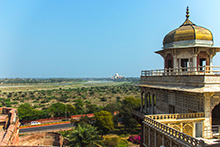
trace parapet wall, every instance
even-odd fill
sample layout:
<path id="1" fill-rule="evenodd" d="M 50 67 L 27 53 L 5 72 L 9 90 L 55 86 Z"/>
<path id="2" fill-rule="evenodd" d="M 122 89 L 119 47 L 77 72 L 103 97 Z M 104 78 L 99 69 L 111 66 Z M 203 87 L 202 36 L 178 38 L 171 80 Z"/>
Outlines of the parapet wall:
<path id="1" fill-rule="evenodd" d="M 141 84 L 156 85 L 176 86 L 186 86 L 197 87 L 214 86 L 220 86 L 220 75 L 169 75 L 165 76 L 141 76 Z"/>
<path id="2" fill-rule="evenodd" d="M 20 124 L 18 116 L 17 109 L 11 108 L 0 108 L 0 115 L 8 115 L 8 119 L 4 120 L 0 120 L 4 122 L 5 122 L 5 126 L 3 128 L 0 133 L 1 133 L 0 140 L 0 146 L 9 145 L 17 145 L 19 142 L 19 128 Z"/>

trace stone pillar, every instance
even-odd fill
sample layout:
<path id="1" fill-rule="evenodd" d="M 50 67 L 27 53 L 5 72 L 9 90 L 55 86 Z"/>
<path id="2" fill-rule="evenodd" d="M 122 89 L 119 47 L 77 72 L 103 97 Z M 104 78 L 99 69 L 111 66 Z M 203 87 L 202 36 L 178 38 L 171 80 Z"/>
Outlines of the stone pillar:
<path id="1" fill-rule="evenodd" d="M 141 105 L 140 112 L 143 112 L 143 96 L 144 92 L 142 92 L 141 95 Z"/>
<path id="2" fill-rule="evenodd" d="M 176 72 L 178 67 L 177 66 L 177 56 L 175 55 L 173 55 L 173 66 L 174 70 L 172 71 Z"/>
<path id="3" fill-rule="evenodd" d="M 155 95 L 153 93 L 152 98 L 152 114 L 154 114 L 154 99 Z"/>
<path id="4" fill-rule="evenodd" d="M 212 74 L 212 72 L 213 60 L 213 55 L 210 55 L 210 70 Z"/>
<path id="5" fill-rule="evenodd" d="M 191 62 L 193 62 L 192 66 L 195 67 L 197 67 L 197 54 L 194 54 L 193 57 L 193 61 Z M 197 68 L 194 68 L 194 71 L 197 71 Z"/>
<path id="6" fill-rule="evenodd" d="M 204 126 L 203 131 L 203 138 L 211 138 L 213 137 L 212 130 L 212 115 L 211 104 L 212 106 L 211 101 L 211 99 L 214 94 L 215 93 L 204 93 L 204 106 L 205 118 L 203 126 Z"/>
<path id="7" fill-rule="evenodd" d="M 157 100 L 156 93 L 154 96 L 156 97 L 154 97 L 155 101 L 154 113 L 157 114 Z"/>
<path id="8" fill-rule="evenodd" d="M 147 114 L 149 114 L 149 103 L 148 98 L 149 100 L 149 93 L 148 91 L 146 99 L 147 105 Z"/>
<path id="9" fill-rule="evenodd" d="M 148 114 L 147 109 L 147 97 L 148 93 L 146 94 L 145 95 L 145 108 L 144 112 L 147 114 Z"/>
<path id="10" fill-rule="evenodd" d="M 149 108 L 148 113 L 151 114 L 150 105 L 151 101 L 150 103 L 150 98 L 151 94 L 149 92 L 148 95 L 148 110 Z"/>

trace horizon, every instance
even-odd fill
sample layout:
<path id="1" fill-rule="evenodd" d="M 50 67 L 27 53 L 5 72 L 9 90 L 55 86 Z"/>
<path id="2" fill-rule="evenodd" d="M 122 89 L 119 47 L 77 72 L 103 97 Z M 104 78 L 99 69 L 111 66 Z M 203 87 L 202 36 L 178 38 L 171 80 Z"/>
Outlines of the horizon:
<path id="1" fill-rule="evenodd" d="M 155 1 L 147 1 L 143 0 L 137 1 L 127 0 L 115 1 L 103 1 L 99 0 L 89 1 L 83 1 L 35 0 L 29 1 L 27 0 L 13 1 L 2 0 L 0 3 L 0 40 L 0 63 L 0 78 L 43 78 L 54 77 L 65 78 L 92 77 L 96 78 L 105 77 L 111 77 L 115 72 L 126 77 L 140 77 L 142 70 L 163 69 L 163 58 L 153 52 L 161 49 L 163 39 L 167 33 L 177 28 L 184 22 L 186 13 L 186 7 L 189 6 L 190 15 L 189 19 L 198 26 L 202 26 L 208 29 L 213 33 L 214 39 L 214 46 L 220 46 L 220 21 L 216 18 L 220 17 L 219 9 L 220 1 L 215 0 L 210 2 L 198 0 L 190 1 L 181 0 L 177 1 L 163 1 L 159 0 Z M 220 56 L 218 52 L 213 61 L 213 66 L 220 65 Z"/>

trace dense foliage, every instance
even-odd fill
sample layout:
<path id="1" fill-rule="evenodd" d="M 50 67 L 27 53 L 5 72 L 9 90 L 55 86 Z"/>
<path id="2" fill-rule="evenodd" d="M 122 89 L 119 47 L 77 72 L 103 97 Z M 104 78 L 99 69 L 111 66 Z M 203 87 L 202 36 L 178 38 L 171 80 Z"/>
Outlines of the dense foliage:
<path id="1" fill-rule="evenodd" d="M 113 130 L 114 128 L 113 117 L 111 113 L 107 111 L 103 111 L 103 110 L 99 112 L 96 112 L 95 114 L 96 124 L 102 134 L 106 134 Z"/>
<path id="2" fill-rule="evenodd" d="M 66 137 L 67 138 L 68 138 L 70 142 L 70 146 L 73 147 L 98 147 L 100 143 L 101 138 L 99 136 L 96 128 L 93 126 L 89 124 L 84 124 L 86 125 L 79 125 L 74 129 L 72 129 Z"/>
<path id="3" fill-rule="evenodd" d="M 81 111 L 78 113 L 85 113 L 88 111 L 85 109 L 90 109 L 91 113 L 94 109 L 98 109 L 99 108 L 94 105 L 86 105 L 89 104 L 95 104 L 98 106 L 104 106 L 110 103 L 121 102 L 124 98 L 125 97 L 134 97 L 139 98 L 140 96 L 140 92 L 139 88 L 132 84 L 121 84 L 123 85 L 111 86 L 106 86 L 86 87 L 69 89 L 65 89 L 59 88 L 61 89 L 45 90 L 32 91 L 6 92 L 0 92 L 0 108 L 1 106 L 12 107 L 17 107 L 22 104 L 27 103 L 31 104 L 32 107 L 37 109 L 40 110 L 48 108 L 54 103 L 61 103 L 75 105 L 73 106 L 77 107 L 77 111 Z M 83 107 L 82 105 L 83 102 Z"/>

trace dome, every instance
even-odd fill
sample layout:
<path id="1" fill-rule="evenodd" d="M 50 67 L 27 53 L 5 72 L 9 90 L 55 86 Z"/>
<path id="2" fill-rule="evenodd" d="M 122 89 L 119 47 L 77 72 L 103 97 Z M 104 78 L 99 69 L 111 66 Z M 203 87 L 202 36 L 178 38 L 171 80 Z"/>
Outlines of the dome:
<path id="1" fill-rule="evenodd" d="M 163 43 L 163 47 L 164 49 L 177 47 L 196 46 L 213 46 L 213 36 L 210 30 L 207 29 L 203 27 L 199 26 L 196 25 L 189 20 L 189 16 L 188 7 L 187 8 L 187 13 L 185 22 L 178 28 L 168 33 L 164 38 Z"/>

